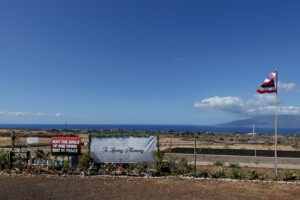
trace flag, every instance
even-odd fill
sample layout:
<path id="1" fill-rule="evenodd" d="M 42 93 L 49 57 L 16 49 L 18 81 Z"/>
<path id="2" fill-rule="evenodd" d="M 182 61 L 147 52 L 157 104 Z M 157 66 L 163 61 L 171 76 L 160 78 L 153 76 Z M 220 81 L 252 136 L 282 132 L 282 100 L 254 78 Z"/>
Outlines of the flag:
<path id="1" fill-rule="evenodd" d="M 275 83 L 274 79 L 278 78 L 276 76 L 276 71 L 273 72 L 266 78 L 264 82 L 257 90 L 257 92 L 261 94 L 266 93 L 272 93 L 277 92 L 277 88 L 275 87 Z"/>

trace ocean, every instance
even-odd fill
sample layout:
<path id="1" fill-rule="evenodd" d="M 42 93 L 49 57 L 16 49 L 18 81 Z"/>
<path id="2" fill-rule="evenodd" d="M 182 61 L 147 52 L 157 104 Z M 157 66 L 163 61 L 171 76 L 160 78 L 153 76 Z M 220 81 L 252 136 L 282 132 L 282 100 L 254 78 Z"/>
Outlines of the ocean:
<path id="1" fill-rule="evenodd" d="M 115 129 L 126 130 L 149 131 L 158 131 L 165 132 L 172 131 L 183 132 L 187 131 L 192 132 L 196 132 L 200 131 L 218 133 L 220 134 L 225 133 L 244 133 L 244 134 L 252 132 L 252 127 L 226 127 L 212 126 L 190 125 L 133 125 L 111 124 L 67 124 L 67 128 L 71 130 L 104 130 Z M 38 129 L 45 130 L 56 129 L 61 130 L 65 128 L 65 124 L 0 124 L 0 128 L 10 129 L 14 128 L 31 129 Z M 300 128 L 278 128 L 278 134 L 289 134 L 300 133 Z M 261 134 L 274 134 L 274 128 L 255 128 L 256 133 Z"/>

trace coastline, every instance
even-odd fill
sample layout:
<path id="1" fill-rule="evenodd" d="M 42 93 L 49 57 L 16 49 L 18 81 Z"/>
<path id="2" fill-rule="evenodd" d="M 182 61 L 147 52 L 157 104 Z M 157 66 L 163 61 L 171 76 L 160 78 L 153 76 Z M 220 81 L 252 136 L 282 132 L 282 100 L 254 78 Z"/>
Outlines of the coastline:
<path id="1" fill-rule="evenodd" d="M 220 134 L 232 134 L 237 133 L 246 134 L 252 132 L 252 127 L 226 127 L 216 126 L 210 125 L 212 126 L 194 125 L 142 125 L 136 124 L 138 125 L 132 124 L 68 124 L 67 126 L 68 130 L 83 130 L 81 131 L 90 130 L 107 130 L 116 129 L 128 131 L 156 131 L 172 133 L 173 132 L 208 132 Z M 64 130 L 66 124 L 0 124 L 0 129 L 15 129 L 38 130 L 54 130 L 52 129 L 60 130 Z M 294 127 L 286 128 L 288 127 L 283 128 L 279 127 L 278 129 L 278 133 L 284 135 L 289 134 L 293 134 L 300 131 L 300 127 Z M 274 128 L 262 127 L 257 127 L 255 131 L 259 134 L 274 134 Z"/>

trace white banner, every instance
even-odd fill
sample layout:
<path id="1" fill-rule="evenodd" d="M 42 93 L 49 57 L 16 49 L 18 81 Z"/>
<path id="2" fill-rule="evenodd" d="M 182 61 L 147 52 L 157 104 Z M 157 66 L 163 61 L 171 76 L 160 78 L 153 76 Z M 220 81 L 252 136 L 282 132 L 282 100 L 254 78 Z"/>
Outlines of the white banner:
<path id="1" fill-rule="evenodd" d="M 135 163 L 150 162 L 154 162 L 152 152 L 156 150 L 156 136 L 140 137 L 102 137 L 92 136 L 90 140 L 90 149 L 91 155 L 96 163 Z"/>
<path id="2" fill-rule="evenodd" d="M 39 142 L 39 138 L 37 137 L 28 137 L 27 140 L 27 144 L 38 144 Z"/>

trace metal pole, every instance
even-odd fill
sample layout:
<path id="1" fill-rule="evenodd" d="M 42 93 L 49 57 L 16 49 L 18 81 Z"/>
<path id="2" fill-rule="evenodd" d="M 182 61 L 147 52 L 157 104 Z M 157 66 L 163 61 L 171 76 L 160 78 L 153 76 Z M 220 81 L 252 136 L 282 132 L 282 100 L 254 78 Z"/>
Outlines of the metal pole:
<path id="1" fill-rule="evenodd" d="M 159 140 L 160 131 L 158 131 L 156 138 L 157 139 L 156 144 L 157 149 L 157 153 L 158 159 L 160 157 L 160 153 Z M 159 168 L 159 164 L 160 164 L 157 158 L 156 163 L 156 168 L 158 173 L 160 173 Z"/>
<path id="2" fill-rule="evenodd" d="M 196 175 L 196 152 L 197 154 L 196 149 L 196 133 L 194 133 L 194 175 Z"/>
<path id="3" fill-rule="evenodd" d="M 160 131 L 158 131 L 157 138 L 157 151 L 160 152 L 160 146 L 159 141 Z"/>
<path id="4" fill-rule="evenodd" d="M 255 158 L 257 154 L 256 150 L 257 148 L 256 144 L 257 146 L 256 136 L 254 122 L 253 124 L 253 132 L 255 145 Z"/>
<path id="5" fill-rule="evenodd" d="M 278 94 L 278 71 L 276 68 L 276 110 L 275 125 L 275 153 L 274 151 L 275 157 L 275 174 L 276 178 L 278 176 L 278 172 L 277 168 L 278 164 L 277 155 L 277 125 L 278 111 L 277 106 L 278 108 L 277 103 L 278 105 L 277 101 L 278 102 L 277 98 Z"/>

